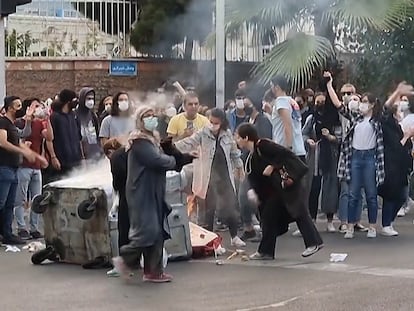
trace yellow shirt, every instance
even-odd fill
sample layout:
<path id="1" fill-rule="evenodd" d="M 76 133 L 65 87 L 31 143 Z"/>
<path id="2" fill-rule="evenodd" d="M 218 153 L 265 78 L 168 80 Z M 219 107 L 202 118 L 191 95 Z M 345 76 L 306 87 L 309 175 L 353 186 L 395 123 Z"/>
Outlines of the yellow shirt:
<path id="1" fill-rule="evenodd" d="M 179 136 L 183 135 L 185 130 L 189 127 L 190 123 L 192 123 L 192 125 L 195 130 L 199 130 L 209 124 L 209 120 L 204 116 L 197 114 L 195 119 L 193 120 L 188 120 L 185 115 L 185 113 L 180 113 L 172 118 L 169 123 L 167 131 L 168 134 L 172 136 Z"/>

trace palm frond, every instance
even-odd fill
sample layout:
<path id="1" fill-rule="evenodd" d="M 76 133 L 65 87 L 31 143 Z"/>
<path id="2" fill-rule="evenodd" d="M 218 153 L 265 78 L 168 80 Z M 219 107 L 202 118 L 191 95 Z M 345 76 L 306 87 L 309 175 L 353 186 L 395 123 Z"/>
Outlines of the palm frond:
<path id="1" fill-rule="evenodd" d="M 282 75 L 289 79 L 294 90 L 304 87 L 310 80 L 316 68 L 323 66 L 327 60 L 335 53 L 329 40 L 323 37 L 301 33 L 296 33 L 285 41 L 275 46 L 269 53 L 262 62 L 255 67 L 253 73 L 257 77 L 259 82 L 267 84 L 276 75 Z"/>
<path id="2" fill-rule="evenodd" d="M 414 15 L 414 0 L 343 0 L 337 2 L 324 12 L 324 18 L 338 22 L 342 22 L 348 25 L 352 28 L 365 29 L 369 28 L 378 30 L 393 29 L 404 23 L 407 17 Z"/>

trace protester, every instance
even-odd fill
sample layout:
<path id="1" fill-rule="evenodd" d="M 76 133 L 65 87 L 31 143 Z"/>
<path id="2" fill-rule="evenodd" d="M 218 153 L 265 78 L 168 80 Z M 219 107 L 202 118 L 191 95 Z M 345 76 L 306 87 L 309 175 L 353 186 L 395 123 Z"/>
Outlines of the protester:
<path id="1" fill-rule="evenodd" d="M 175 143 L 178 150 L 182 152 L 187 152 L 200 150 L 199 160 L 201 164 L 194 167 L 193 191 L 196 196 L 205 201 L 206 207 L 206 224 L 208 230 L 213 231 L 215 214 L 217 213 L 217 218 L 223 221 L 229 228 L 231 239 L 231 245 L 241 247 L 247 245 L 237 236 L 238 226 L 237 200 L 234 176 L 234 169 L 239 179 L 243 179 L 243 166 L 240 156 L 240 152 L 234 140 L 227 121 L 225 113 L 223 110 L 216 108 L 211 111 L 210 121 L 210 125 L 195 133 L 191 136 Z"/>
<path id="2" fill-rule="evenodd" d="M 100 102 L 98 107 L 97 114 L 99 118 L 99 123 L 101 124 L 104 118 L 108 116 L 111 112 L 113 99 L 112 95 L 108 95 L 104 97 L 103 97 Z"/>
<path id="3" fill-rule="evenodd" d="M 1 226 L 2 230 L 3 244 L 9 244 L 13 245 L 26 243 L 17 236 L 13 235 L 12 231 L 13 211 L 18 183 L 18 178 L 17 173 L 20 162 L 20 155 L 24 156 L 30 163 L 35 162 L 38 158 L 42 163 L 46 163 L 45 159 L 38 155 L 23 143 L 20 142 L 17 128 L 14 123 L 16 120 L 16 115 L 22 108 L 21 100 L 15 96 L 7 96 L 4 101 L 5 116 L 0 117 L 0 210 L 2 223 Z"/>
<path id="4" fill-rule="evenodd" d="M 65 89 L 60 92 L 59 97 L 59 101 L 56 100 L 50 120 L 53 130 L 54 138 L 53 145 L 57 160 L 59 161 L 60 167 L 55 165 L 49 173 L 48 179 L 49 181 L 56 180 L 70 172 L 74 168 L 80 165 L 84 157 L 81 143 L 82 139 L 80 122 L 77 118 L 74 110 L 78 104 L 75 91 Z M 52 156 L 52 161 L 56 159 Z"/>
<path id="5" fill-rule="evenodd" d="M 134 129 L 135 125 L 132 116 L 132 106 L 129 100 L 128 94 L 124 92 L 118 92 L 113 99 L 110 115 L 104 118 L 101 125 L 99 136 L 101 140 L 102 147 L 110 138 L 116 138 L 121 141 L 125 140 L 128 136 Z"/>
<path id="6" fill-rule="evenodd" d="M 337 111 L 330 101 L 328 103 L 324 93 L 315 93 L 315 101 L 314 110 L 312 114 L 308 116 L 302 131 L 304 140 L 308 149 L 307 158 L 307 162 L 310 168 L 309 173 L 310 186 L 309 206 L 311 217 L 316 222 L 319 205 L 319 199 L 321 194 L 321 208 L 323 213 L 326 214 L 328 223 L 327 228 L 327 232 L 335 232 L 336 230 L 333 224 L 333 219 L 334 215 L 337 211 L 339 194 L 337 193 L 339 188 L 337 174 L 337 168 L 340 146 L 342 138 L 342 130 Z"/>
<path id="7" fill-rule="evenodd" d="M 384 139 L 384 161 L 385 179 L 383 184 L 378 187 L 378 194 L 383 198 L 382 215 L 382 228 L 381 235 L 388 236 L 397 236 L 398 232 L 394 228 L 393 224 L 398 212 L 408 198 L 408 176 L 412 170 L 413 160 L 411 154 L 413 146 L 411 139 L 414 135 L 414 127 L 409 127 L 404 133 L 398 122 L 400 118 L 400 104 L 399 100 L 401 96 L 412 93 L 413 89 L 411 86 L 401 83 L 385 104 L 386 111 L 381 120 Z"/>
<path id="8" fill-rule="evenodd" d="M 130 226 L 128 211 L 128 206 L 126 196 L 127 170 L 128 158 L 128 154 L 123 146 L 115 139 L 110 139 L 103 147 L 104 152 L 110 161 L 111 167 L 113 191 L 115 192 L 113 196 L 119 202 L 115 202 L 114 207 L 117 207 L 118 245 L 119 249 L 130 242 L 128 237 Z M 119 273 L 115 268 L 107 272 L 107 276 L 115 277 L 119 277 Z M 115 212 L 112 209 L 111 212 Z"/>
<path id="9" fill-rule="evenodd" d="M 246 98 L 244 99 L 246 107 L 251 106 L 253 107 L 249 120 L 250 124 L 254 125 L 258 133 L 259 138 L 263 138 L 272 139 L 272 126 L 270 120 L 262 113 L 262 98 L 259 87 L 252 87 L 247 90 Z M 253 219 L 255 219 L 256 206 L 248 198 L 247 193 L 250 187 L 247 177 L 240 182 L 238 196 L 240 207 L 242 222 L 244 226 L 244 232 L 241 238 L 244 241 L 250 240 L 254 242 L 258 235 L 253 225 Z M 248 155 L 248 151 L 242 149 L 242 159 L 245 164 Z"/>
<path id="10" fill-rule="evenodd" d="M 76 116 L 79 121 L 81 129 L 82 141 L 82 150 L 83 150 L 85 159 L 97 159 L 101 157 L 102 153 L 102 149 L 100 143 L 98 139 L 99 133 L 99 121 L 97 116 L 93 109 L 95 105 L 95 93 L 93 88 L 86 87 L 81 89 L 79 96 L 79 101 L 78 106 L 76 110 Z"/>
<path id="11" fill-rule="evenodd" d="M 164 139 L 168 137 L 167 129 L 172 118 L 177 115 L 177 111 L 173 104 L 168 104 L 165 108 L 161 110 L 160 114 L 158 116 L 158 125 L 157 130 L 159 134 L 161 139 Z"/>
<path id="12" fill-rule="evenodd" d="M 135 265 L 143 253 L 144 259 L 144 273 L 143 280 L 158 283 L 171 281 L 173 276 L 164 273 L 162 264 L 164 241 L 170 238 L 170 234 L 167 217 L 171 210 L 165 201 L 166 181 L 166 171 L 176 169 L 177 161 L 175 157 L 163 154 L 160 148 L 158 138 L 154 135 L 157 125 L 157 119 L 154 115 L 153 107 L 141 106 L 137 114 L 137 125 L 138 131 L 131 134 L 127 148 L 128 154 L 128 165 L 126 191 L 126 195 L 130 220 L 129 244 L 122 246 L 120 250 L 120 257 L 114 258 L 113 262 L 116 270 L 120 272 L 123 277 L 129 277 L 131 268 Z"/>
<path id="13" fill-rule="evenodd" d="M 303 257 L 308 257 L 319 251 L 323 246 L 322 240 L 316 228 L 312 222 L 303 193 L 306 183 L 304 179 L 307 172 L 307 167 L 293 152 L 267 139 L 259 139 L 257 132 L 251 124 L 241 124 L 237 131 L 237 142 L 240 147 L 249 149 L 250 153 L 246 163 L 246 172 L 253 190 L 249 196 L 259 202 L 263 235 L 258 251 L 249 258 L 257 260 L 273 259 L 277 236 L 288 231 L 288 224 L 291 220 L 296 222 L 304 240 L 306 249 L 302 254 Z M 284 167 L 288 169 L 288 173 L 279 171 Z"/>
<path id="14" fill-rule="evenodd" d="M 361 192 L 363 188 L 365 192 L 368 210 L 369 226 L 367 238 L 376 238 L 376 225 L 378 212 L 377 187 L 384 183 L 384 148 L 382 127 L 380 121 L 382 114 L 382 108 L 380 103 L 374 95 L 368 93 L 363 95 L 359 107 L 359 112 L 351 112 L 349 108 L 341 103 L 336 95 L 332 85 L 333 78 L 329 72 L 325 72 L 324 76 L 329 79 L 327 86 L 329 94 L 333 103 L 342 115 L 350 120 L 351 124 L 342 146 L 340 160 L 338 170 L 338 177 L 342 180 L 346 180 L 349 184 L 349 192 L 350 196 L 348 210 L 348 228 L 344 237 L 349 240 L 354 237 L 354 227 L 357 223 L 358 219 L 358 206 L 361 199 Z"/>
<path id="15" fill-rule="evenodd" d="M 33 164 L 24 159 L 17 172 L 18 180 L 18 184 L 14 206 L 15 215 L 18 229 L 18 235 L 23 241 L 31 238 L 36 239 L 42 238 L 42 235 L 39 231 L 39 221 L 40 215 L 30 210 L 30 227 L 28 232 L 25 221 L 25 208 L 28 198 L 33 198 L 42 193 L 42 176 L 41 169 L 45 167 L 38 158 Z M 23 102 L 23 109 L 29 108 L 34 111 L 33 118 L 31 125 L 31 135 L 25 139 L 25 142 L 30 142 L 30 149 L 38 155 L 42 155 L 42 146 L 43 140 L 53 142 L 53 131 L 49 117 L 43 104 L 41 104 L 39 99 L 28 99 Z M 19 118 L 15 123 L 18 128 L 24 128 L 27 122 L 27 118 Z"/>
<path id="16" fill-rule="evenodd" d="M 300 109 L 301 117 L 302 121 L 302 125 L 303 127 L 309 115 L 311 115 L 313 112 L 313 108 L 310 107 L 312 106 L 308 106 L 308 103 L 304 96 L 300 94 L 296 94 L 295 99 L 294 97 L 295 102 L 299 105 Z"/>
<path id="17" fill-rule="evenodd" d="M 248 120 L 252 111 L 251 102 L 247 101 L 245 102 L 246 93 L 246 89 L 244 88 L 239 88 L 235 93 L 235 100 L 236 106 L 235 110 L 232 111 L 227 114 L 227 117 L 229 124 L 231 132 L 234 133 L 237 127 L 241 124 L 245 122 L 248 122 Z"/>

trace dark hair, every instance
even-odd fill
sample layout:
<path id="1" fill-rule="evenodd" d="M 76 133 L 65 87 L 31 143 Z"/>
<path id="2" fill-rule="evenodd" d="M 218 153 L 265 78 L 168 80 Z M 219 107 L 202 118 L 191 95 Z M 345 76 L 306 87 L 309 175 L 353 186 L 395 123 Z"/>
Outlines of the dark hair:
<path id="1" fill-rule="evenodd" d="M 75 98 L 76 98 L 76 93 L 74 91 L 67 89 L 63 89 L 59 94 L 59 96 L 60 102 L 64 105 L 70 102 Z"/>
<path id="2" fill-rule="evenodd" d="M 113 101 L 112 107 L 111 110 L 111 115 L 114 116 L 119 116 L 120 112 L 119 107 L 119 103 L 118 103 L 120 95 L 129 95 L 127 94 L 129 93 L 121 91 L 123 92 L 119 92 L 114 96 Z"/>
<path id="3" fill-rule="evenodd" d="M 11 106 L 13 102 L 13 101 L 21 99 L 17 96 L 6 96 L 4 99 L 4 105 L 3 107 L 5 110 L 7 112 Z"/>
<path id="4" fill-rule="evenodd" d="M 379 99 L 374 95 L 371 93 L 364 93 L 361 98 L 367 97 L 369 103 L 373 104 L 374 105 L 373 109 L 372 118 L 378 120 L 380 117 L 382 113 L 383 108 L 381 103 Z"/>
<path id="5" fill-rule="evenodd" d="M 243 87 L 242 89 L 237 89 L 234 94 L 234 96 L 235 98 L 240 97 L 246 97 L 246 91 Z"/>
<path id="6" fill-rule="evenodd" d="M 224 105 L 224 110 L 227 110 L 232 102 L 233 104 L 234 102 L 234 100 L 227 100 Z"/>
<path id="7" fill-rule="evenodd" d="M 271 81 L 273 85 L 273 86 L 277 86 L 281 89 L 286 92 L 289 90 L 289 85 L 288 80 L 284 77 L 280 75 L 273 77 Z"/>
<path id="8" fill-rule="evenodd" d="M 122 146 L 122 144 L 115 138 L 111 138 L 113 139 L 109 139 L 104 145 L 103 148 L 104 154 L 108 156 L 110 150 L 115 151 L 121 148 Z"/>
<path id="9" fill-rule="evenodd" d="M 262 97 L 263 91 L 263 89 L 258 86 L 252 86 L 248 88 L 246 92 L 246 98 L 250 100 L 257 111 L 260 112 L 262 111 L 262 101 L 263 95 Z"/>
<path id="10" fill-rule="evenodd" d="M 19 117 L 23 117 L 26 112 L 26 111 L 31 105 L 34 101 L 41 103 L 40 99 L 36 98 L 26 98 L 22 103 L 22 112 L 21 112 Z M 17 118 L 18 118 L 17 114 L 16 117 Z M 22 114 L 24 115 L 21 115 Z"/>
<path id="11" fill-rule="evenodd" d="M 414 113 L 414 98 L 412 97 L 410 97 L 408 98 L 409 102 L 409 107 L 408 105 L 410 113 Z"/>
<path id="12" fill-rule="evenodd" d="M 98 115 L 102 114 L 105 109 L 104 101 L 108 98 L 113 96 L 111 95 L 107 95 L 103 97 L 102 97 L 99 103 L 98 108 L 98 112 L 97 110 Z"/>
<path id="13" fill-rule="evenodd" d="M 325 96 L 323 97 L 327 98 L 327 94 L 323 92 L 316 92 L 314 96 L 314 100 L 316 100 L 316 97 L 321 96 Z"/>
<path id="14" fill-rule="evenodd" d="M 296 93 L 294 97 L 294 98 L 299 97 L 304 101 L 305 104 L 307 102 L 307 100 L 304 95 L 300 93 Z"/>
<path id="15" fill-rule="evenodd" d="M 271 89 L 268 89 L 265 93 L 263 99 L 263 101 L 268 102 L 272 102 L 275 98 L 275 97 Z"/>
<path id="16" fill-rule="evenodd" d="M 219 108 L 212 108 L 210 116 L 213 117 L 217 118 L 221 121 L 221 125 L 220 129 L 225 131 L 229 129 L 229 123 L 228 121 L 225 113 L 224 110 L 223 110 Z"/>
<path id="17" fill-rule="evenodd" d="M 258 133 L 256 129 L 252 124 L 248 123 L 241 123 L 236 130 L 237 134 L 243 139 L 245 139 L 247 137 L 249 141 L 251 141 L 255 143 L 260 140 Z"/>

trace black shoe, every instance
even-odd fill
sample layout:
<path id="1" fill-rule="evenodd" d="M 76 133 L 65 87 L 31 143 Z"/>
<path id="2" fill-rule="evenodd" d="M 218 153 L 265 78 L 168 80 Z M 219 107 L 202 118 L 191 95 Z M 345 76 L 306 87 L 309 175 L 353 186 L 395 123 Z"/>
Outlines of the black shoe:
<path id="1" fill-rule="evenodd" d="M 244 231 L 241 237 L 240 237 L 242 241 L 246 242 L 248 240 L 252 239 L 256 237 L 256 233 L 255 230 L 251 230 L 253 231 Z"/>
<path id="2" fill-rule="evenodd" d="M 30 232 L 31 237 L 34 239 L 39 239 L 43 238 L 43 235 L 38 231 L 34 231 Z"/>
<path id="3" fill-rule="evenodd" d="M 27 243 L 17 236 L 13 235 L 12 235 L 12 236 L 4 238 L 2 243 L 8 245 L 23 245 Z"/>
<path id="4" fill-rule="evenodd" d="M 354 230 L 360 232 L 368 232 L 368 228 L 366 227 L 365 227 L 359 223 L 354 226 Z"/>
<path id="5" fill-rule="evenodd" d="M 18 237 L 22 240 L 28 240 L 32 237 L 31 236 L 27 230 L 23 229 L 19 229 L 18 232 Z"/>

